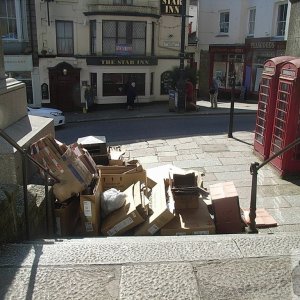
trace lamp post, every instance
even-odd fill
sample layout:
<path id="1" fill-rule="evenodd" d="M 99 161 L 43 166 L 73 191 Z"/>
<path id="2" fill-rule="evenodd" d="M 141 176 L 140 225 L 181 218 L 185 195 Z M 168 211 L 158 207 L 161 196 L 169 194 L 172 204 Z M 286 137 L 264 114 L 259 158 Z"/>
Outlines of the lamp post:
<path id="1" fill-rule="evenodd" d="M 184 72 L 184 68 L 185 48 L 185 38 L 186 18 L 186 0 L 182 0 L 181 21 L 181 37 L 180 52 L 179 56 L 180 60 L 179 72 L 178 91 L 178 111 L 180 112 L 184 112 L 185 110 L 185 95 Z"/>
<path id="2" fill-rule="evenodd" d="M 230 114 L 229 127 L 228 132 L 228 136 L 229 138 L 233 138 L 232 132 L 233 130 L 233 124 L 234 106 L 234 97 L 235 87 L 236 75 L 234 71 L 233 71 L 230 78 L 231 86 L 231 97 Z"/>

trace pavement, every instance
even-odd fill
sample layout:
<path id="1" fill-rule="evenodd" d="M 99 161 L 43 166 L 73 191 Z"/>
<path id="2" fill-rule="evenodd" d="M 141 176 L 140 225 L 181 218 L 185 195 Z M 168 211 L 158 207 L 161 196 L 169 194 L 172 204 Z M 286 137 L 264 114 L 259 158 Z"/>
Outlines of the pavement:
<path id="1" fill-rule="evenodd" d="M 258 171 L 257 208 L 265 208 L 278 223 L 277 227 L 259 229 L 259 234 L 211 235 L 161 237 L 120 237 L 100 238 L 46 239 L 17 244 L 0 245 L 0 299 L 7 299 L 169 299 L 187 299 L 232 300 L 243 299 L 272 300 L 300 299 L 300 180 L 296 178 L 286 180 L 281 178 L 276 170 L 269 163 Z M 254 132 L 233 132 L 233 139 L 224 134 L 145 140 L 125 143 L 121 145 L 127 159 L 138 159 L 146 169 L 167 164 L 171 164 L 186 170 L 193 169 L 203 173 L 204 187 L 208 188 L 211 184 L 227 181 L 233 181 L 239 194 L 240 206 L 248 209 L 250 204 L 251 186 L 250 162 L 262 162 L 253 152 Z M 127 111 L 123 108 L 116 109 L 108 108 L 95 112 L 66 114 L 67 122 L 72 122 L 139 117 L 153 117 L 167 115 L 176 117 L 179 113 L 169 112 L 167 103 L 142 104 L 135 111 Z M 218 109 L 210 109 L 208 101 L 201 100 L 197 103 L 200 108 L 198 112 L 184 113 L 188 115 L 229 113 L 230 103 L 220 101 Z M 235 103 L 235 113 L 247 114 L 256 112 L 257 103 Z"/>
<path id="2" fill-rule="evenodd" d="M 68 123 L 103 120 L 127 119 L 132 118 L 159 117 L 165 116 L 174 117 L 181 115 L 189 116 L 200 115 L 227 114 L 230 112 L 230 101 L 219 101 L 217 109 L 211 109 L 209 100 L 201 99 L 196 102 L 199 109 L 198 111 L 194 111 L 181 113 L 177 112 L 169 112 L 169 102 L 162 102 L 140 103 L 136 105 L 134 110 L 130 111 L 126 110 L 125 104 L 105 105 L 95 110 L 89 111 L 87 113 L 79 112 L 65 112 L 66 122 Z M 243 101 L 245 102 L 236 101 L 234 105 L 234 114 L 243 114 L 256 113 L 257 109 L 257 101 L 250 101 Z"/>

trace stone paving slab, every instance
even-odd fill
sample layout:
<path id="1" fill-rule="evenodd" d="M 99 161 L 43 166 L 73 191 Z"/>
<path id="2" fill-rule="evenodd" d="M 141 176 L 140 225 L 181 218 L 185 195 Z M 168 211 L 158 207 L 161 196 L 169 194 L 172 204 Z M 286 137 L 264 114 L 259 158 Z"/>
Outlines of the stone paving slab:
<path id="1" fill-rule="evenodd" d="M 292 269 L 291 261 L 289 257 L 271 258 L 251 258 L 231 260 L 213 261 L 193 265 L 196 272 L 199 287 L 200 299 L 215 300 L 246 300 L 250 299 L 265 300 L 273 300 L 292 299 L 293 291 L 293 284 L 291 279 Z"/>
<path id="2" fill-rule="evenodd" d="M 266 235 L 262 234 L 258 235 L 249 235 L 245 236 L 233 237 L 236 244 L 240 250 L 243 257 L 257 257 L 286 256 L 290 256 L 295 250 L 300 249 L 300 234 L 285 234 L 276 234 Z"/>
<path id="3" fill-rule="evenodd" d="M 119 299 L 120 266 L 46 266 L 48 267 L 30 268 L 32 267 L 18 268 L 0 268 L 0 298 L 4 300 L 17 299 L 23 300 L 24 299 L 102 299 L 108 300 Z"/>
<path id="4" fill-rule="evenodd" d="M 197 281 L 193 271 L 192 265 L 188 263 L 173 263 L 169 264 L 147 264 L 124 266 L 122 268 L 122 272 L 120 290 L 120 300 L 131 299 L 180 299 L 184 300 L 193 299 L 200 299 L 198 292 Z"/>

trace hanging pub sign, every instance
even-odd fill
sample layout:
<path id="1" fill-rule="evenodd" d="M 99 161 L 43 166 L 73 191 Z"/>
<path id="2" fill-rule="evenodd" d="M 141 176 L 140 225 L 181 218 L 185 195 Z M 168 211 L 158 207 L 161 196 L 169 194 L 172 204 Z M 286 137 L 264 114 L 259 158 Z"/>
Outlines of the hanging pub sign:
<path id="1" fill-rule="evenodd" d="M 176 15 L 181 14 L 182 8 L 182 0 L 161 0 L 161 14 L 168 15 Z"/>

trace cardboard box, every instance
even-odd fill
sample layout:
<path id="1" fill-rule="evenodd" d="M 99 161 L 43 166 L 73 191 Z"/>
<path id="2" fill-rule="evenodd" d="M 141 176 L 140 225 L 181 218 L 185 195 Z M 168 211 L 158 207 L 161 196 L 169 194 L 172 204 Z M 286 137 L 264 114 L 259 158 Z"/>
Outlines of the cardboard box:
<path id="1" fill-rule="evenodd" d="M 137 210 L 144 220 L 146 220 L 147 217 L 149 212 L 149 201 L 144 192 L 145 188 L 145 184 L 144 184 L 139 181 L 138 182 L 132 185 L 133 189 L 132 194 L 133 192 L 133 199 Z"/>
<path id="2" fill-rule="evenodd" d="M 109 161 L 108 165 L 111 166 L 124 166 L 125 164 L 124 160 L 120 159 L 109 159 Z"/>
<path id="3" fill-rule="evenodd" d="M 197 209 L 199 206 L 199 194 L 189 193 L 183 193 L 181 194 L 174 194 L 175 209 L 176 211 L 182 209 Z"/>
<path id="4" fill-rule="evenodd" d="M 77 157 L 78 158 L 82 161 L 85 166 L 90 172 L 92 174 L 97 174 L 97 169 L 95 161 L 94 161 L 89 152 L 80 145 L 78 143 L 74 143 L 68 146 L 71 148 L 71 149 Z"/>
<path id="5" fill-rule="evenodd" d="M 194 172 L 183 174 L 178 174 L 174 173 L 172 179 L 172 188 L 175 204 L 175 210 L 188 208 L 193 209 L 197 209 L 199 204 L 199 190 L 197 189 L 198 185 L 198 180 L 199 176 Z"/>
<path id="6" fill-rule="evenodd" d="M 145 184 L 147 179 L 146 175 L 146 171 L 139 165 L 131 165 L 127 166 L 98 166 L 101 173 L 101 179 L 104 191 L 111 188 L 116 188 L 117 190 L 124 191 L 131 185 L 139 181 Z"/>
<path id="7" fill-rule="evenodd" d="M 215 227 L 214 222 L 209 213 L 206 205 L 202 199 L 198 199 L 199 204 L 197 209 L 185 209 L 177 210 L 174 219 L 172 220 L 161 229 L 160 234 L 163 235 L 198 235 L 215 234 Z"/>
<path id="8" fill-rule="evenodd" d="M 83 230 L 86 235 L 96 236 L 100 235 L 101 223 L 100 211 L 101 195 L 102 191 L 103 191 L 100 177 L 95 177 L 87 189 L 80 193 L 80 208 L 81 218 L 83 225 Z"/>
<path id="9" fill-rule="evenodd" d="M 241 217 L 241 210 L 239 204 L 239 198 L 235 187 L 233 182 L 226 182 L 215 184 L 210 186 L 210 191 L 215 222 L 216 228 L 217 233 L 241 233 L 243 229 Z"/>
<path id="10" fill-rule="evenodd" d="M 57 200 L 54 204 L 54 211 L 56 226 L 56 234 L 59 236 L 69 236 L 73 234 L 74 234 L 76 227 L 80 217 L 80 201 L 78 195 L 77 197 L 73 197 L 62 203 L 58 201 Z"/>
<path id="11" fill-rule="evenodd" d="M 168 178 L 172 178 L 174 173 L 179 174 L 186 174 L 186 171 L 182 169 L 170 164 L 166 164 L 166 165 L 161 166 L 147 169 L 147 177 L 155 182 L 155 183 L 160 181 L 158 180 L 163 180 Z"/>
<path id="12" fill-rule="evenodd" d="M 109 159 L 108 154 L 104 154 L 102 155 L 98 154 L 94 154 L 90 152 L 89 152 L 96 165 L 101 165 L 105 166 L 109 165 Z"/>
<path id="13" fill-rule="evenodd" d="M 156 185 L 152 186 L 149 186 L 151 190 L 150 199 L 149 197 L 150 204 L 150 208 L 153 213 L 148 217 L 144 223 L 137 227 L 134 233 L 135 236 L 148 236 L 153 235 L 174 218 L 173 210 L 174 206 L 174 203 L 167 203 L 166 194 L 166 188 L 163 178 L 157 183 L 150 181 Z"/>
<path id="14" fill-rule="evenodd" d="M 121 235 L 126 232 L 145 221 L 140 215 L 137 210 L 133 198 L 133 187 L 132 185 L 123 192 L 126 194 L 126 201 L 123 207 L 113 212 L 105 218 L 102 224 L 101 231 L 104 235 L 111 236 Z"/>
<path id="15" fill-rule="evenodd" d="M 63 170 L 65 171 L 57 176 L 60 181 L 59 183 L 55 183 L 53 187 L 53 191 L 56 198 L 60 201 L 64 201 L 78 193 L 82 192 L 89 184 L 92 180 L 93 176 L 79 159 L 75 155 L 69 148 L 68 150 L 62 157 L 64 161 Z"/>
<path id="16" fill-rule="evenodd" d="M 71 147 L 67 147 L 67 150 L 62 154 L 62 150 L 56 143 L 54 139 L 49 137 L 45 137 L 31 145 L 31 156 L 46 168 L 55 176 L 59 179 L 60 183 L 55 183 L 53 189 L 54 194 L 57 199 L 62 202 L 70 198 L 85 189 L 92 179 L 92 174 L 78 157 Z"/>

